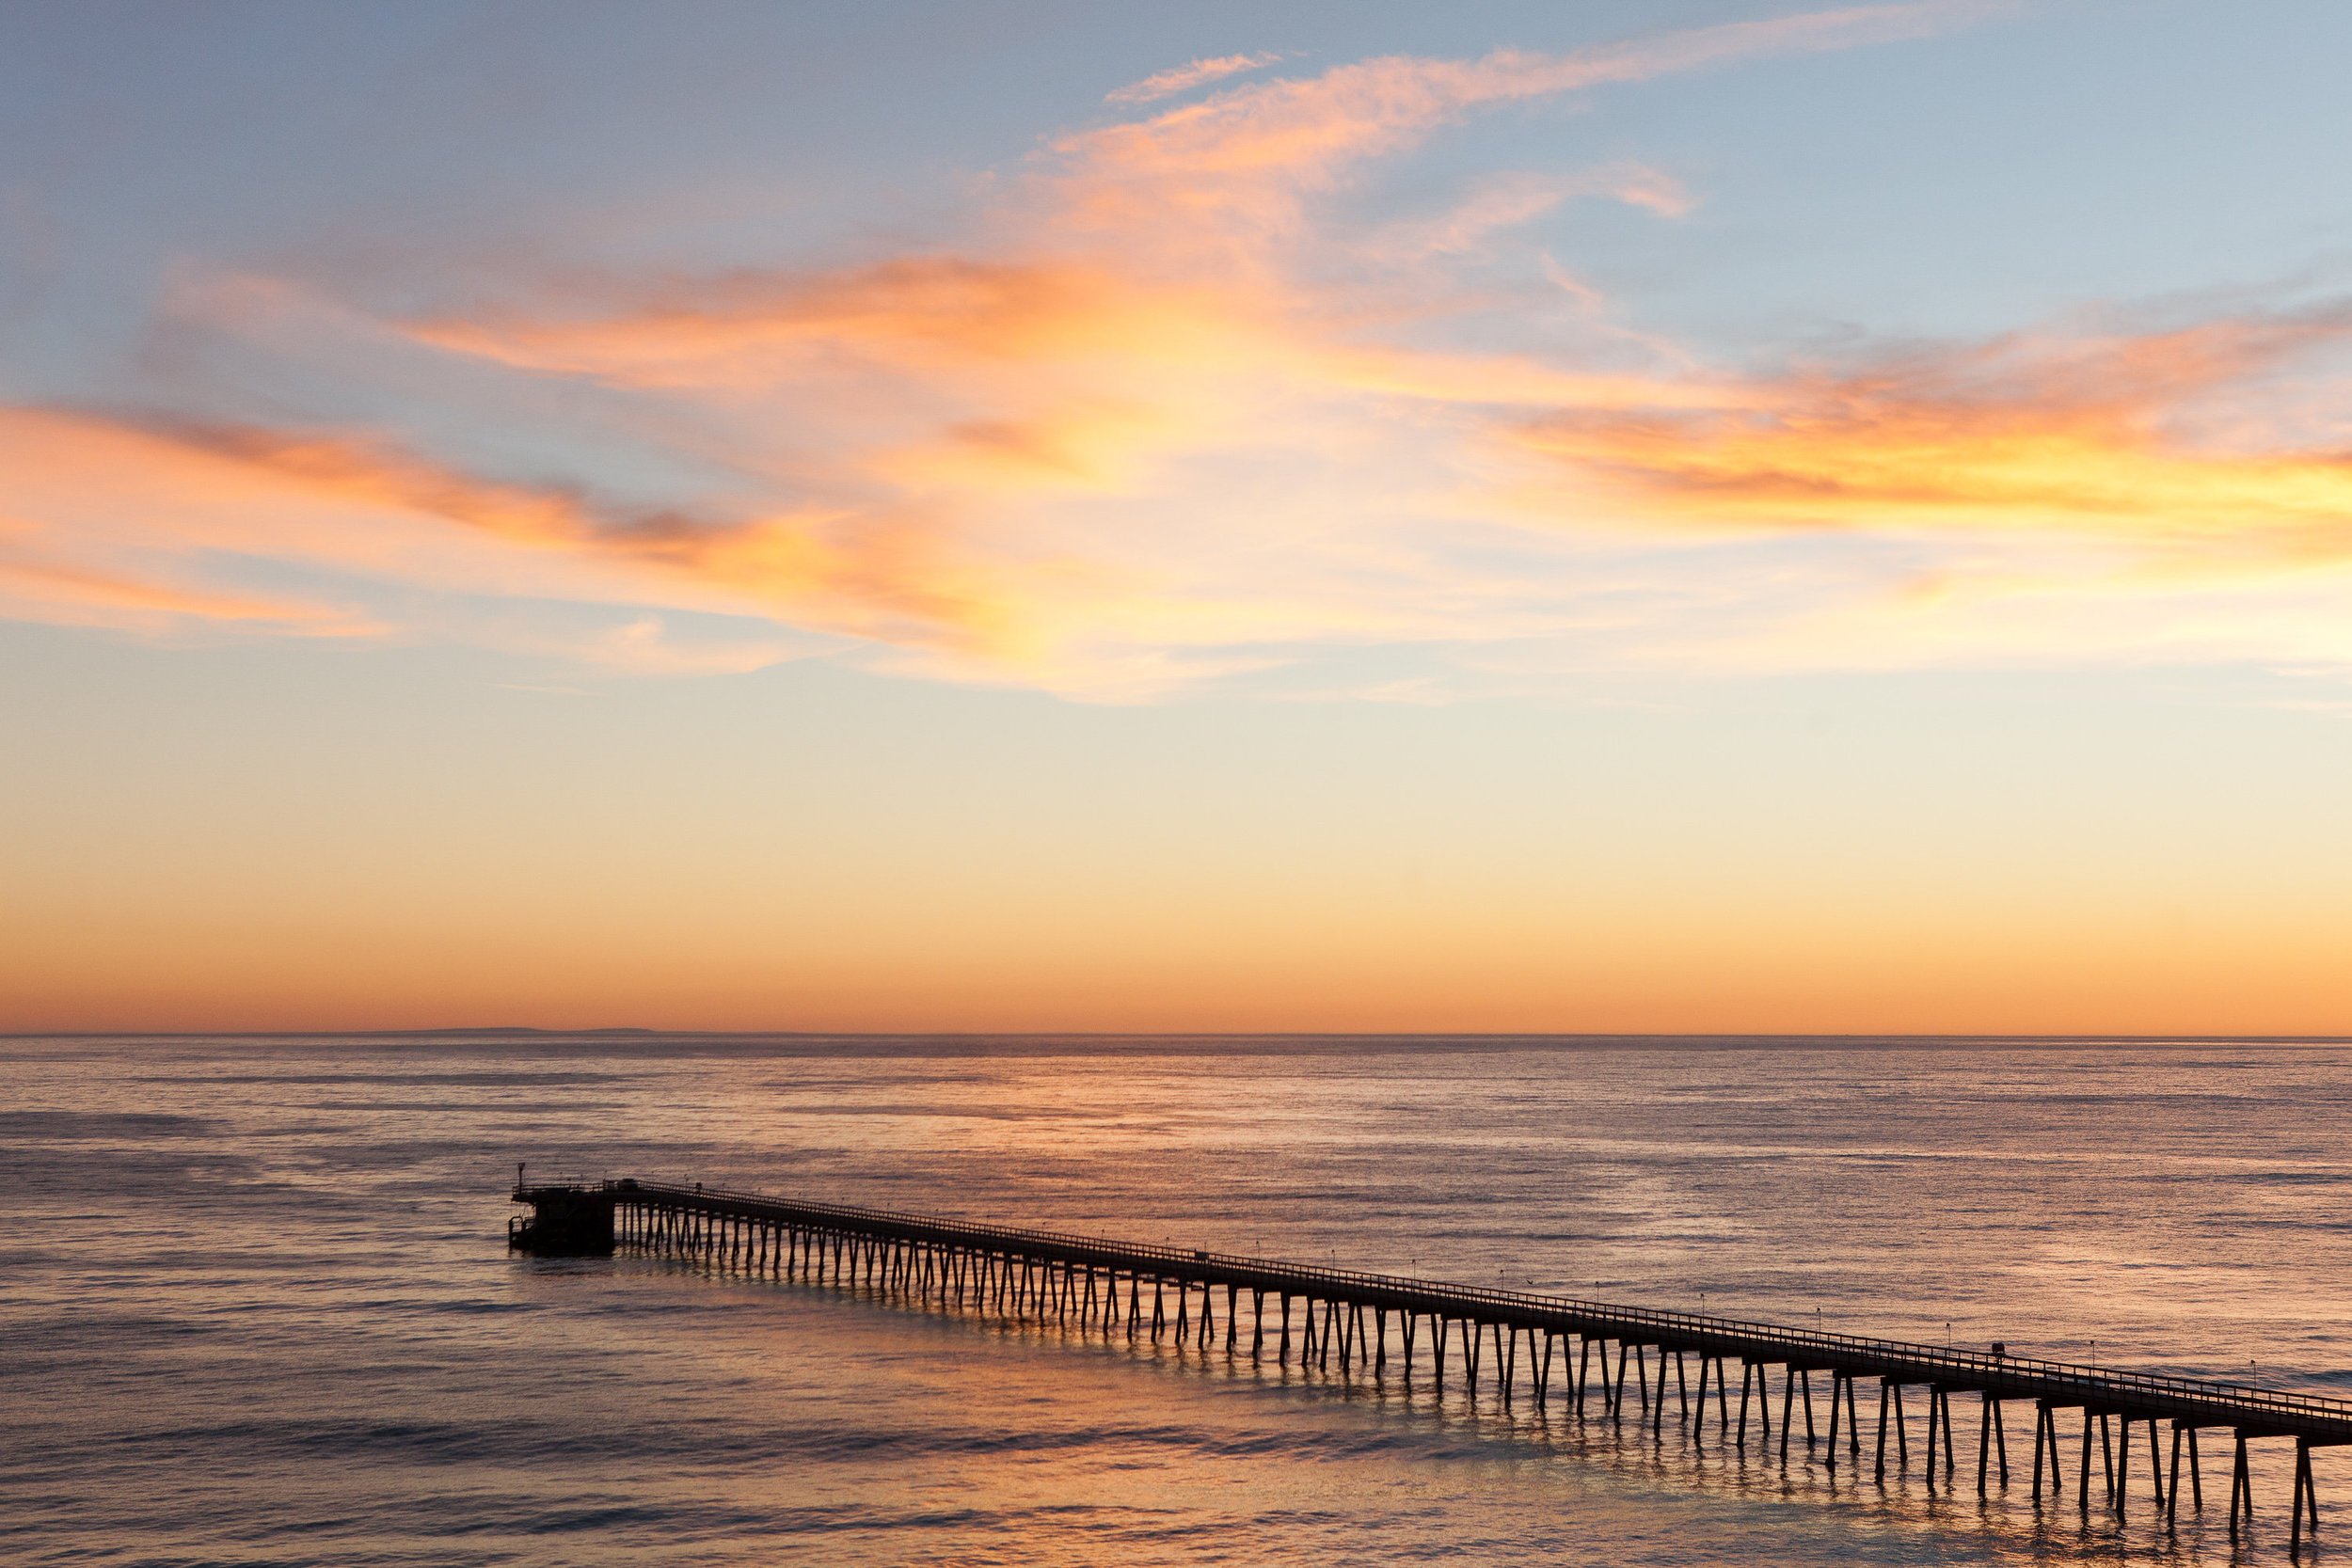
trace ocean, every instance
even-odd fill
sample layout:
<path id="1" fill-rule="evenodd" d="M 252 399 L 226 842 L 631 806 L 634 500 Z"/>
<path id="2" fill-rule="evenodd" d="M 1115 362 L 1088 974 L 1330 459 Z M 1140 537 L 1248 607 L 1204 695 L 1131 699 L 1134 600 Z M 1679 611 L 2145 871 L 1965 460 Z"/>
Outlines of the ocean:
<path id="1" fill-rule="evenodd" d="M 2031 1504 L 2025 1489 L 1929 1494 L 1916 1471 L 1888 1482 L 1665 1441 L 1595 1418 L 1206 1353 L 933 1312 L 665 1259 L 531 1259 L 504 1244 L 515 1174 L 664 1178 L 1936 1341 L 2352 1395 L 2352 1047 L 2331 1042 L 768 1037 L 500 1034 L 420 1037 L 22 1038 L 1 1042 L 0 1559 L 101 1564 L 1019 1564 L 1300 1563 L 1830 1564 L 2229 1560 L 2220 1444 L 2209 1448 L 2207 1510 L 2167 1535 L 2140 1490 L 2125 1518 Z M 2258 1450 L 2252 1560 L 2286 1560 L 2286 1452 Z M 2352 1456 L 2323 1449 L 2317 1478 L 2330 1539 L 2351 1526 Z"/>

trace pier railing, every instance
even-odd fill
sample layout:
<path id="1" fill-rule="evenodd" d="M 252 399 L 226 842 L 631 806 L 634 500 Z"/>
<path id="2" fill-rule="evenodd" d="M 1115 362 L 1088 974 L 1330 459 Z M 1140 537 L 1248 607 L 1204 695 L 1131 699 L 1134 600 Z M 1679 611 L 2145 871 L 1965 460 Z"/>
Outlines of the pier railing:
<path id="1" fill-rule="evenodd" d="M 2338 1441 L 2352 1440 L 2352 1401 L 2260 1387 L 2256 1386 L 2085 1365 L 1591 1300 L 894 1211 L 794 1199 L 729 1188 L 656 1181 L 604 1181 L 572 1189 L 620 1198 L 654 1198 L 681 1207 L 828 1223 L 860 1230 L 1130 1266 L 1162 1264 L 1168 1275 L 1320 1296 L 1381 1299 L 1464 1315 L 1574 1326 L 1577 1332 L 1698 1347 L 1718 1346 L 1750 1359 L 1899 1378 L 1905 1382 L 2009 1390 L 2059 1404 L 2101 1408 L 2206 1405 L 2223 1424 Z M 516 1188 L 517 1200 L 548 1187 Z"/>

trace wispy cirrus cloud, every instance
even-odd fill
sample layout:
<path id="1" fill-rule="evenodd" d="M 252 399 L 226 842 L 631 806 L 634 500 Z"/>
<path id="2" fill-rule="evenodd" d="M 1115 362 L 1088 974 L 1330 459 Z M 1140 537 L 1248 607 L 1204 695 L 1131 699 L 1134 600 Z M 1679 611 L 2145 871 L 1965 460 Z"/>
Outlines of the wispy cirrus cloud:
<path id="1" fill-rule="evenodd" d="M 1686 73 L 1773 55 L 1836 51 L 1931 36 L 2014 8 L 2001 0 L 1911 0 L 1709 26 L 1553 55 L 1505 48 L 1469 61 L 1386 55 L 1319 72 L 1237 88 L 1142 119 L 1090 129 L 1057 140 L 1073 185 L 1087 186 L 1096 209 L 1117 217 L 1128 204 L 1151 202 L 1167 217 L 1218 209 L 1265 210 L 1272 201 L 1326 187 L 1350 166 L 1406 150 L 1433 131 L 1475 110 Z"/>
<path id="2" fill-rule="evenodd" d="M 334 606 L 211 590 L 53 561 L 0 544 L 0 617 L 155 633 L 188 622 L 224 623 L 279 633 L 338 637 L 372 637 L 384 628 L 362 616 Z"/>
<path id="3" fill-rule="evenodd" d="M 1165 70 L 1105 94 L 1105 103 L 1123 105 L 1147 103 L 1185 93 L 1236 75 L 1268 68 L 1285 57 L 1275 51 L 1198 58 L 1182 66 Z"/>
<path id="4" fill-rule="evenodd" d="M 1454 206 L 1438 217 L 1394 224 L 1384 243 L 1405 259 L 1471 255 L 1500 237 L 1557 211 L 1565 202 L 1581 198 L 1603 198 L 1670 218 L 1687 214 L 1695 203 L 1680 182 L 1663 172 L 1642 166 L 1618 166 L 1564 175 L 1518 170 L 1482 179 Z"/>
<path id="5" fill-rule="evenodd" d="M 2276 380 L 2343 341 L 2338 309 L 2242 311 L 2184 325 L 2083 325 L 1761 370 L 1708 370 L 1703 351 L 1617 325 L 1606 301 L 1518 232 L 1594 196 L 1673 218 L 1692 204 L 1670 172 L 1635 164 L 1486 174 L 1434 217 L 1359 219 L 1349 202 L 1378 166 L 1476 111 L 1751 59 L 1930 36 L 2001 8 L 1938 0 L 1793 15 L 1551 55 L 1503 50 L 1467 61 L 1387 57 L 1254 84 L 1047 140 L 955 240 L 838 264 L 582 278 L 322 327 L 360 379 L 395 349 L 411 383 L 448 373 L 549 391 L 499 405 L 575 411 L 533 438 L 536 473 L 437 453 L 434 439 L 365 425 L 0 411 L 0 515 L 28 521 L 0 541 L 0 590 L 21 613 L 207 620 L 273 628 L 400 624 L 357 584 L 399 583 L 404 614 L 431 594 L 562 600 L 612 612 L 570 644 L 580 662 L 677 671 L 739 668 L 818 641 L 891 668 L 1110 697 L 1142 696 L 1357 646 L 1415 643 L 1465 667 L 1867 663 L 1909 637 L 1921 658 L 2265 646 L 2352 661 L 2318 579 L 2352 562 L 2341 451 L 2263 418 Z M 295 564 L 342 585 L 350 602 L 244 592 L 238 563 Z M 1143 104 L 1275 62 L 1232 55 L 1113 96 Z M 660 616 L 714 616 L 741 630 L 707 648 L 675 643 Z M 1540 294 L 1491 269 L 1533 253 Z"/>

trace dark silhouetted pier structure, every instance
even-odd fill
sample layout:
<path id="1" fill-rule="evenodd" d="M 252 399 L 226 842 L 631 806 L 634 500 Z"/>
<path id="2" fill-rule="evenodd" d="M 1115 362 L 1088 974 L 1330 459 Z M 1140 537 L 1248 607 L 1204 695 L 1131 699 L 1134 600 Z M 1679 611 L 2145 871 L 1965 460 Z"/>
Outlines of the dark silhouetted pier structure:
<path id="1" fill-rule="evenodd" d="M 1954 1395 L 1976 1400 L 1975 1488 L 2012 1482 L 2009 1407 L 2031 1420 L 2028 1473 L 2033 1499 L 2062 1500 L 2070 1483 L 2085 1516 L 2095 1501 L 2121 1516 L 2133 1491 L 2134 1433 L 2144 1432 L 2148 1500 L 2170 1526 L 2186 1488 L 2193 1509 L 2204 1505 L 2199 1433 L 2231 1433 L 2230 1538 L 2254 1514 L 2247 1446 L 2255 1440 L 2294 1440 L 2291 1551 L 2319 1529 L 2311 1449 L 2352 1443 L 2352 1402 L 2222 1384 L 1601 1303 L 686 1185 L 629 1180 L 523 1185 L 512 1196 L 534 1212 L 509 1227 L 512 1245 L 539 1253 L 602 1255 L 621 1246 L 818 1285 L 850 1287 L 919 1307 L 1045 1322 L 1092 1334 L 1174 1342 L 1320 1370 L 1490 1391 L 1506 1405 L 1520 1400 L 1663 1433 L 1670 1417 L 1679 1436 L 1790 1461 L 1792 1437 L 1802 1426 L 1801 1463 L 1908 1471 L 1914 1439 L 1907 1394 L 1925 1399 L 1924 1473 L 1930 1490 L 1952 1488 L 1962 1458 L 1950 1414 Z M 2077 1433 L 2061 1433 L 2060 1413 L 2075 1412 Z"/>

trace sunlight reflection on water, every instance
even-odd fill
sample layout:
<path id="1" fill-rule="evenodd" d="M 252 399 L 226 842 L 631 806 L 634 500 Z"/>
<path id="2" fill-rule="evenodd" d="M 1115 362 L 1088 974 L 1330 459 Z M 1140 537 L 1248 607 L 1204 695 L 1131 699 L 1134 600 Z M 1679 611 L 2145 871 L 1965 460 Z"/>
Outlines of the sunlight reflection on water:
<path id="1" fill-rule="evenodd" d="M 503 1252 L 504 1189 L 518 1157 L 544 1170 L 665 1177 L 1516 1286 L 1964 1343 L 2179 1371 L 2351 1390 L 2350 1050 L 2244 1047 L 1453 1049 L 1201 1041 L 1152 1052 L 1063 1040 L 962 1054 L 945 1045 L 636 1039 L 11 1042 L 0 1164 L 20 1199 L 0 1279 L 8 1434 L 0 1547 L 105 1562 L 1314 1562 L 1840 1563 L 2228 1558 L 2217 1505 L 2169 1544 L 2141 1507 L 2122 1524 L 2004 1495 L 1876 1486 L 1549 1414 L 1083 1335 L 962 1319 L 644 1259 L 536 1263 Z M 2285 1471 L 2271 1454 L 2258 1477 L 2262 1529 L 2283 1533 Z M 2352 1466 L 2322 1454 L 2322 1501 L 2352 1497 Z"/>

